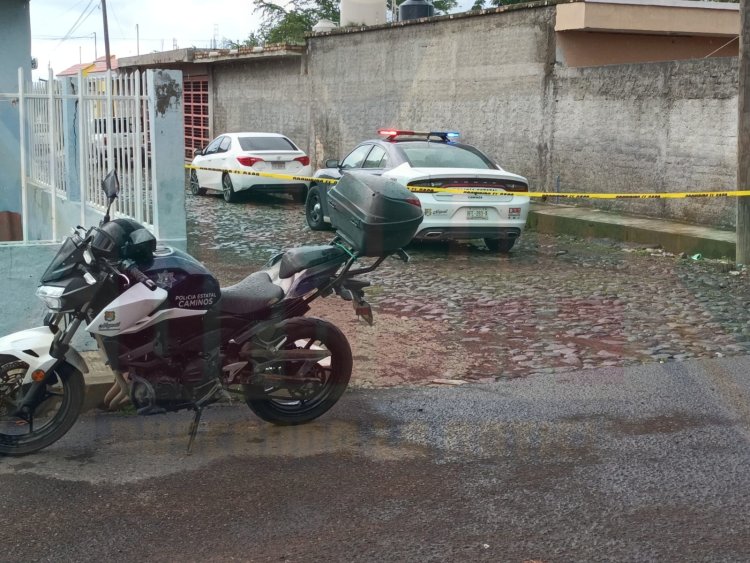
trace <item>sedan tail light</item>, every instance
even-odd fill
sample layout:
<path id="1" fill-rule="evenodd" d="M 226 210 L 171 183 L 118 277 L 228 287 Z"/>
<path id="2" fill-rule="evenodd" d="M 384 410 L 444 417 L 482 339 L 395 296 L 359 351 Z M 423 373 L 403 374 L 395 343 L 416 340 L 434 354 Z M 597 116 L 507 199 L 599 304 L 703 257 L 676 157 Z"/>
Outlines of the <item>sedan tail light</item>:
<path id="1" fill-rule="evenodd" d="M 303 156 L 293 159 L 298 162 L 299 162 L 304 166 L 308 166 L 310 163 L 310 158 L 307 156 Z"/>
<path id="2" fill-rule="evenodd" d="M 263 158 L 243 156 L 245 157 L 237 157 L 237 160 L 241 165 L 250 167 L 259 162 L 263 162 Z"/>

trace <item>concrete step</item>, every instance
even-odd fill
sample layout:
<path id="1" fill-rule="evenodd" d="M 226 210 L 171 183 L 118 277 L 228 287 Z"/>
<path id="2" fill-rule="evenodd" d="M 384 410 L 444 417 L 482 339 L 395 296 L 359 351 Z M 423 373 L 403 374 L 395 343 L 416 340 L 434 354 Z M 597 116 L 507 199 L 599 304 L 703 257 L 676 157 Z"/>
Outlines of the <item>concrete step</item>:
<path id="1" fill-rule="evenodd" d="M 566 234 L 586 238 L 604 238 L 653 246 L 661 246 L 664 250 L 678 254 L 684 252 L 688 254 L 699 253 L 708 258 L 728 258 L 734 261 L 736 245 L 736 232 L 660 219 L 614 213 L 595 209 L 572 206 L 532 202 L 527 227 L 542 233 L 557 234 Z"/>

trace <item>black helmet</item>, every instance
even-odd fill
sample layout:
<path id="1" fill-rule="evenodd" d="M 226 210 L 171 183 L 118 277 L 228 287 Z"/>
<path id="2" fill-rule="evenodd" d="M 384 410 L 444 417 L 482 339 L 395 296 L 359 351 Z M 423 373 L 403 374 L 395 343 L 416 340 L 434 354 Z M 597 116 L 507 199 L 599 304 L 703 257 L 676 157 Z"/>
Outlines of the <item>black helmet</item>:
<path id="1" fill-rule="evenodd" d="M 131 219 L 116 219 L 106 223 L 97 229 L 91 243 L 92 249 L 99 255 L 109 260 L 128 259 L 143 259 L 150 258 L 156 246 L 156 240 L 151 233 L 140 224 Z"/>
<path id="2" fill-rule="evenodd" d="M 121 249 L 126 243 L 128 238 L 128 234 L 119 223 L 119 220 L 115 220 L 106 223 L 100 227 L 95 229 L 95 233 L 91 243 L 91 247 L 96 254 L 109 260 L 117 260 L 121 258 Z"/>

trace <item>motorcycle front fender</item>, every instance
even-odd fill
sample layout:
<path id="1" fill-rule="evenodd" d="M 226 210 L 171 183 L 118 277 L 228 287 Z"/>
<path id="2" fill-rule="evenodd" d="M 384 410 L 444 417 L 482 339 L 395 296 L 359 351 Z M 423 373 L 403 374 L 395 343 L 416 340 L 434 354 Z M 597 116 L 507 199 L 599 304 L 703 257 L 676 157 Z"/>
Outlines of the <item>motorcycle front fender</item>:
<path id="1" fill-rule="evenodd" d="M 43 326 L 14 333 L 0 338 L 0 356 L 12 357 L 27 364 L 29 367 L 24 377 L 23 384 L 32 382 L 32 373 L 37 370 L 48 371 L 58 360 L 49 354 L 54 335 L 49 327 Z M 89 371 L 85 361 L 78 351 L 73 348 L 69 347 L 64 359 L 84 375 Z"/>

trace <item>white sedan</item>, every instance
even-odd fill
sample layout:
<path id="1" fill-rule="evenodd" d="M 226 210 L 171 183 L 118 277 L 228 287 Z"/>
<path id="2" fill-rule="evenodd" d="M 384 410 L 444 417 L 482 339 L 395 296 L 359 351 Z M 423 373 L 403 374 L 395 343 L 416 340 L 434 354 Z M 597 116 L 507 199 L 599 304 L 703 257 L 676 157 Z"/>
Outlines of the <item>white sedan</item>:
<path id="1" fill-rule="evenodd" d="M 287 178 L 278 178 L 241 173 L 244 172 L 255 172 L 294 176 L 311 176 L 310 158 L 288 138 L 278 133 L 242 132 L 221 134 L 202 150 L 196 150 L 192 164 L 195 168 L 190 171 L 190 191 L 195 195 L 202 195 L 209 191 L 222 193 L 226 202 L 236 202 L 238 198 L 237 193 L 249 190 L 270 193 L 290 193 L 294 200 L 301 203 L 305 201 L 309 182 Z"/>
<path id="2" fill-rule="evenodd" d="M 360 171 L 391 178 L 412 190 L 419 199 L 424 213 L 424 218 L 414 239 L 450 240 L 463 239 L 483 239 L 489 250 L 508 253 L 523 232 L 529 210 L 528 181 L 523 177 L 504 170 L 473 146 L 456 142 L 457 132 L 420 132 L 397 130 L 380 130 L 380 134 L 386 138 L 366 141 L 354 148 L 342 161 L 328 160 L 325 168 L 316 171 L 315 178 L 339 179 L 344 172 Z M 309 189 L 306 205 L 307 224 L 314 230 L 326 229 L 329 219 L 326 182 L 313 183 Z"/>

